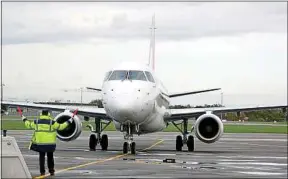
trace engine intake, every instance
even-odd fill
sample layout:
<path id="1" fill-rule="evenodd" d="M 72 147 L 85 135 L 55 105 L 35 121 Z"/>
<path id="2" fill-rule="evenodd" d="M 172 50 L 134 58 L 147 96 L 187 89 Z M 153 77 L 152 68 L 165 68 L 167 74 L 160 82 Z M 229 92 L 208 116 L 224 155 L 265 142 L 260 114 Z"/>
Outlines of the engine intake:
<path id="1" fill-rule="evenodd" d="M 195 126 L 195 133 L 197 138 L 203 142 L 207 143 L 211 143 L 215 142 L 222 136 L 223 132 L 223 124 L 220 118 L 217 116 L 213 114 L 202 114 L 197 120 Z"/>
<path id="2" fill-rule="evenodd" d="M 82 131 L 82 125 L 81 121 L 77 115 L 76 114 L 73 118 L 73 122 L 65 129 L 61 131 L 59 129 L 57 132 L 57 138 L 61 140 L 62 141 L 70 141 L 74 140 L 79 137 Z M 56 116 L 54 120 L 61 124 L 69 120 L 73 115 L 74 114 L 69 111 L 64 111 L 66 112 L 61 113 Z"/>

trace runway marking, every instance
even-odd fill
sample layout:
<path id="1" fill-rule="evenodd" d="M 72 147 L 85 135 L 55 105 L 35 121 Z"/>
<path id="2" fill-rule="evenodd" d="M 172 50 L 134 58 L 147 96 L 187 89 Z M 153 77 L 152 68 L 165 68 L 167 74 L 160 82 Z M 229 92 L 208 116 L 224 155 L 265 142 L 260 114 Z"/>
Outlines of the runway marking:
<path id="1" fill-rule="evenodd" d="M 149 147 L 142 150 L 140 152 L 146 151 L 152 148 L 157 145 L 159 145 L 159 144 L 164 142 L 164 140 L 160 139 L 158 139 L 159 141 Z"/>
<path id="2" fill-rule="evenodd" d="M 129 153 L 125 154 L 122 154 L 102 160 L 91 162 L 84 164 L 79 165 L 72 167 L 66 168 L 55 172 L 55 174 L 63 172 L 70 170 L 71 170 L 83 167 L 94 164 L 103 163 L 107 161 L 110 161 L 115 159 L 120 158 L 124 156 L 129 155 Z M 145 151 L 150 149 L 163 142 L 164 140 L 159 139 L 161 140 L 155 143 L 149 147 L 146 148 L 140 151 Z M 47 174 L 43 176 L 33 177 L 36 179 L 40 178 L 44 178 L 50 176 L 50 174 Z"/>
<path id="3" fill-rule="evenodd" d="M 265 166 L 287 166 L 287 164 L 283 163 L 276 163 L 260 162 L 241 162 L 243 163 L 235 162 L 220 162 L 217 164 L 224 165 L 255 165 L 260 166 L 258 165 Z"/>
<path id="4" fill-rule="evenodd" d="M 270 145 L 257 144 L 245 143 L 239 143 L 237 144 L 248 145 L 256 146 L 265 147 L 288 147 L 285 145 L 286 146 L 278 145 L 272 145 L 274 146 Z"/>
<path id="5" fill-rule="evenodd" d="M 240 173 L 254 175 L 284 175 L 287 173 L 278 173 L 264 172 L 237 172 Z"/>
<path id="6" fill-rule="evenodd" d="M 245 143 L 241 142 L 243 143 L 238 143 L 236 144 L 247 145 L 255 146 L 266 147 L 288 147 L 285 145 L 286 146 L 278 145 L 267 145 L 259 144 L 249 143 Z M 228 142 L 218 141 L 218 143 L 226 143 Z"/>
<path id="7" fill-rule="evenodd" d="M 274 139 L 276 138 L 272 139 L 274 138 L 267 139 L 269 138 L 265 139 L 257 139 L 241 138 L 224 138 L 224 137 L 219 140 L 224 141 L 262 141 L 277 142 L 287 142 L 287 139 Z"/>

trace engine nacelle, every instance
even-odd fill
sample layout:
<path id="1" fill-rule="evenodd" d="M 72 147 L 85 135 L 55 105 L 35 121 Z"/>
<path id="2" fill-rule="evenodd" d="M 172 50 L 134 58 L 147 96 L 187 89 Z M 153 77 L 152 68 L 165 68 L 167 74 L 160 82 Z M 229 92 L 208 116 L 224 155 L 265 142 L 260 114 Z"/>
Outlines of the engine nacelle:
<path id="1" fill-rule="evenodd" d="M 197 119 L 194 127 L 195 127 L 195 134 L 197 138 L 201 141 L 205 143 L 211 143 L 215 142 L 222 136 L 223 132 L 223 124 L 220 118 L 217 116 L 211 113 L 207 113 L 202 115 Z"/>
<path id="2" fill-rule="evenodd" d="M 73 122 L 65 129 L 61 131 L 59 129 L 57 132 L 57 138 L 61 140 L 62 141 L 70 141 L 74 140 L 79 137 L 82 131 L 82 125 L 81 121 L 77 115 L 76 114 L 73 118 Z M 56 116 L 54 120 L 61 124 L 65 122 L 70 119 L 73 115 L 74 114 L 69 111 L 64 111 Z"/>

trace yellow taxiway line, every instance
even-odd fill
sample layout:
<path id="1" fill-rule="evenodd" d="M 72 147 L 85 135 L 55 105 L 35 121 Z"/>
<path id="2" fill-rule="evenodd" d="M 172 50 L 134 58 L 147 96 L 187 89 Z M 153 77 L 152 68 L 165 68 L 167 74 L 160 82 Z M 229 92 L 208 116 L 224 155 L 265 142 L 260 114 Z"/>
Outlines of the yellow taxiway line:
<path id="1" fill-rule="evenodd" d="M 87 166 L 89 165 L 102 163 L 104 162 L 113 160 L 119 158 L 123 157 L 127 155 L 128 155 L 128 153 L 126 154 L 122 154 L 118 155 L 102 160 L 92 162 L 84 164 L 79 165 L 72 167 L 66 168 L 55 172 L 55 174 L 63 172 L 70 170 L 71 170 Z M 150 149 L 163 142 L 164 140 L 160 139 L 162 140 L 157 139 L 160 140 L 149 147 L 142 150 L 140 151 L 145 151 Z M 35 177 L 35 179 L 37 179 L 44 178 L 50 176 L 50 174 L 45 174 L 47 175 Z"/>

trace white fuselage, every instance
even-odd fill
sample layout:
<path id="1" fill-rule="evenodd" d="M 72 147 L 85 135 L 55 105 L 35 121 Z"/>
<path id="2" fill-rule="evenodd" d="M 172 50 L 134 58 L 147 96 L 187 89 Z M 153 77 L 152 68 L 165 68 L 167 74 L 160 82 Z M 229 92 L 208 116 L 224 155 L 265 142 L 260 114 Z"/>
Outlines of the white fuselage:
<path id="1" fill-rule="evenodd" d="M 168 93 L 167 92 L 164 87 L 161 83 L 155 76 L 152 70 L 148 66 L 130 62 L 126 62 L 108 72 L 103 83 L 102 89 L 102 93 L 103 105 L 106 111 L 107 115 L 111 117 L 114 123 L 117 130 L 120 130 L 120 124 L 132 124 L 139 125 L 139 132 L 136 134 L 141 134 L 155 132 L 163 130 L 166 126 L 164 119 L 165 115 L 170 115 L 167 113 L 167 109 L 169 106 L 169 100 L 167 96 L 164 95 Z M 120 71 L 121 73 L 127 72 L 128 76 L 131 75 L 131 79 L 133 76 L 133 71 L 142 72 L 146 73 L 149 72 L 153 77 L 153 81 L 149 81 L 146 75 L 146 80 L 139 80 L 129 79 L 129 77 L 119 79 L 115 78 L 114 72 Z"/>

